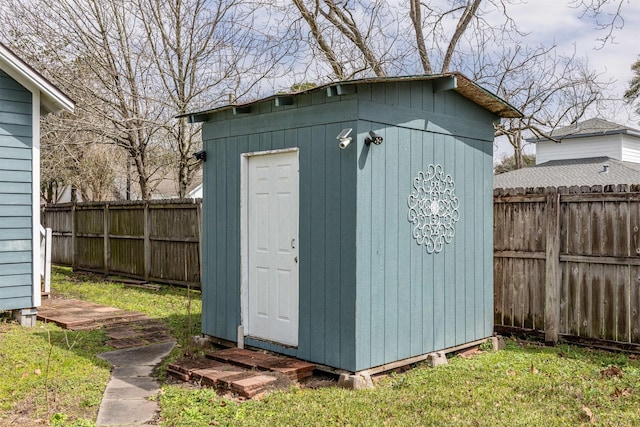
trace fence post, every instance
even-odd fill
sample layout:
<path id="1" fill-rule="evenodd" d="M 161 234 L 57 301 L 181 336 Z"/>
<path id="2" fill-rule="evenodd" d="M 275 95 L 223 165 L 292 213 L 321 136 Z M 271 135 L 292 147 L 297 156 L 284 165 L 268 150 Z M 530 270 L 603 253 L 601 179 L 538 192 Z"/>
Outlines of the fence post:
<path id="1" fill-rule="evenodd" d="M 151 235 L 151 223 L 149 203 L 147 200 L 144 204 L 144 280 L 149 281 L 151 274 Z"/>
<path id="2" fill-rule="evenodd" d="M 200 199 L 200 202 L 196 202 L 196 215 L 198 235 L 198 257 L 199 267 L 198 265 L 199 273 L 199 281 L 202 287 L 202 267 L 203 263 L 202 254 L 203 243 L 202 230 L 202 202 Z"/>
<path id="3" fill-rule="evenodd" d="M 51 261 L 52 239 L 52 228 L 45 228 L 44 256 L 44 271 L 43 269 L 44 277 L 44 293 L 48 294 L 50 293 L 51 271 Z"/>
<path id="4" fill-rule="evenodd" d="M 104 275 L 108 277 L 110 270 L 110 263 L 111 259 L 110 255 L 110 221 L 109 204 L 105 203 L 103 210 L 103 241 L 104 263 Z"/>
<path id="5" fill-rule="evenodd" d="M 546 251 L 545 300 L 545 342 L 548 344 L 554 344 L 558 342 L 560 314 L 560 260 L 559 256 L 560 248 L 560 228 L 559 224 L 560 216 L 560 195 L 555 188 L 548 188 L 545 190 L 546 196 Z"/>
<path id="6" fill-rule="evenodd" d="M 73 202 L 71 209 L 71 239 L 72 239 L 71 243 L 72 249 L 72 270 L 76 272 L 77 264 L 77 257 L 78 259 L 77 252 L 77 209 L 76 202 Z"/>

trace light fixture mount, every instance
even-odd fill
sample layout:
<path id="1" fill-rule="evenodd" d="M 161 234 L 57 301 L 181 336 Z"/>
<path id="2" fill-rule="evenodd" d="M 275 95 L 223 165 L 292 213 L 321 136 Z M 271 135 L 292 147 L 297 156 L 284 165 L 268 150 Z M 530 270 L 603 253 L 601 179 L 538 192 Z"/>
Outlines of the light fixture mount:
<path id="1" fill-rule="evenodd" d="M 379 135 L 372 131 L 369 131 L 369 135 L 365 139 L 365 143 L 368 147 L 372 142 L 376 145 L 380 145 L 383 141 L 383 137 Z"/>

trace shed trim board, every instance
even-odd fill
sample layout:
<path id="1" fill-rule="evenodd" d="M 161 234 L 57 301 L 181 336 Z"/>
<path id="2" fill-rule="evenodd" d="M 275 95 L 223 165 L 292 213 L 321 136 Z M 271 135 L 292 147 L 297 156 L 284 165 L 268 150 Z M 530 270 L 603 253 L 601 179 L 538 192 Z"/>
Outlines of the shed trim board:
<path id="1" fill-rule="evenodd" d="M 32 115 L 33 119 L 32 128 L 33 137 L 32 144 L 32 187 L 31 191 L 32 197 L 32 251 L 33 257 L 32 268 L 33 286 L 32 303 L 35 308 L 41 305 L 41 283 L 40 278 L 41 264 L 40 225 L 40 128 L 40 92 L 34 91 L 32 94 Z"/>
<path id="2" fill-rule="evenodd" d="M 498 116 L 452 88 L 454 80 L 445 81 L 441 91 L 434 91 L 431 80 L 406 80 L 365 82 L 331 91 L 319 89 L 297 94 L 283 103 L 268 99 L 243 106 L 244 114 L 234 114 L 231 107 L 196 114 L 203 122 L 203 141 L 208 160 L 203 167 L 203 334 L 221 340 L 236 341 L 243 328 L 244 344 L 348 371 L 356 372 L 487 338 L 493 333 L 492 162 L 493 124 Z M 295 152 L 299 162 L 299 316 L 297 345 L 252 337 L 247 304 L 249 285 L 247 211 L 248 201 L 247 188 L 249 160 L 259 155 Z M 441 171 L 442 179 L 455 180 L 455 195 L 461 204 L 454 237 L 432 254 L 412 236 L 408 199 L 415 188 L 415 178 L 428 169 Z M 351 143 L 341 150 L 337 136 L 350 127 Z M 383 139 L 382 144 L 365 144 L 365 139 L 371 131 Z M 437 216 L 440 209 L 431 204 L 431 213 Z"/>

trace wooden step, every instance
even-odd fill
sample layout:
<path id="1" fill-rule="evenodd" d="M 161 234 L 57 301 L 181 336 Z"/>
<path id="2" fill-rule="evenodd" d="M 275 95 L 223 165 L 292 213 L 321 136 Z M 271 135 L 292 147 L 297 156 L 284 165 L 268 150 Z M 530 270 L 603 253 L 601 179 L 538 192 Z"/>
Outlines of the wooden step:
<path id="1" fill-rule="evenodd" d="M 266 353 L 244 349 L 234 348 L 229 348 L 212 352 L 208 352 L 204 355 L 208 358 L 247 368 L 275 372 L 285 375 L 290 379 L 294 381 L 298 381 L 302 379 L 313 375 L 315 364 L 288 357 L 271 355 Z"/>
<path id="2" fill-rule="evenodd" d="M 133 312 L 105 306 L 84 301 L 69 299 L 51 299 L 44 300 L 38 310 L 37 320 L 54 323 L 64 328 L 72 330 L 86 330 L 99 328 L 105 325 L 114 323 L 135 321 L 148 318 L 143 314 L 138 312 Z"/>
<path id="3" fill-rule="evenodd" d="M 263 392 L 278 380 L 277 376 L 273 374 L 251 371 L 239 366 L 221 362 L 215 360 L 204 358 L 195 358 L 193 359 L 183 359 L 170 364 L 167 367 L 168 374 L 183 381 L 192 381 L 224 391 L 230 391 L 246 398 L 251 398 L 258 394 Z"/>

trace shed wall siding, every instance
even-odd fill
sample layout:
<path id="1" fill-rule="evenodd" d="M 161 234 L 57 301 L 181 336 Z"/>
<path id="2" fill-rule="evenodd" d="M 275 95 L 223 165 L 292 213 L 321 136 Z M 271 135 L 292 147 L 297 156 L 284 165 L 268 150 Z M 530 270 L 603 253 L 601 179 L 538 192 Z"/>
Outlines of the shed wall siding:
<path id="1" fill-rule="evenodd" d="M 32 94 L 5 73 L 0 70 L 0 310 L 20 309 L 32 306 L 32 276 L 33 272 L 32 249 L 32 119 Z"/>
<path id="2" fill-rule="evenodd" d="M 300 269 L 299 332 L 298 348 L 288 348 L 247 338 L 247 344 L 350 371 L 361 370 L 488 337 L 493 333 L 493 259 L 492 152 L 494 115 L 451 90 L 434 93 L 430 81 L 358 85 L 357 94 L 329 97 L 322 91 L 297 96 L 292 106 L 275 107 L 271 101 L 253 105 L 248 115 L 227 110 L 212 114 L 202 129 L 208 159 L 204 169 L 203 238 L 203 333 L 235 342 L 241 319 L 240 165 L 242 153 L 298 147 L 300 171 L 299 265 Z M 439 253 L 430 254 L 412 238 L 407 204 L 415 176 L 430 164 L 440 164 L 455 182 L 460 214 L 453 241 Z M 336 138 L 342 128 L 354 128 L 352 145 L 340 151 Z M 382 145 L 366 147 L 363 141 L 370 129 L 384 137 Z"/>
<path id="3" fill-rule="evenodd" d="M 367 148 L 360 142 L 357 200 L 357 255 L 356 344 L 357 352 L 356 371 L 489 337 L 493 333 L 492 226 L 492 114 L 452 92 L 433 93 L 428 85 L 414 86 L 402 84 L 374 87 L 369 100 L 365 91 L 358 91 L 364 100 L 359 109 L 360 117 L 384 117 L 382 110 L 384 102 L 395 104 L 410 117 L 422 118 L 402 122 L 398 127 L 387 121 L 377 122 L 362 120 L 358 125 L 361 141 L 370 129 L 384 137 L 383 144 Z M 408 212 L 408 198 L 412 191 L 414 179 L 420 171 L 425 171 L 429 164 L 442 165 L 444 172 L 454 178 L 456 195 L 459 199 L 460 220 L 456 224 L 454 240 L 439 253 L 430 254 L 412 238 Z"/>
<path id="4" fill-rule="evenodd" d="M 249 339 L 245 343 L 319 363 L 351 369 L 355 368 L 355 266 L 352 261 L 355 257 L 355 202 L 356 150 L 339 150 L 336 136 L 345 127 L 355 128 L 356 123 L 347 119 L 355 116 L 355 99 L 346 96 L 326 98 L 323 93 L 298 97 L 296 105 L 279 108 L 267 103 L 258 106 L 261 114 L 234 115 L 229 111 L 215 117 L 202 128 L 208 162 L 204 172 L 203 218 L 205 226 L 203 232 L 203 256 L 208 267 L 203 272 L 203 330 L 205 334 L 233 341 L 237 339 L 237 327 L 241 324 L 240 287 L 241 276 L 240 219 L 240 160 L 243 153 L 298 147 L 300 172 L 299 263 L 299 334 L 298 347 L 294 349 Z"/>

